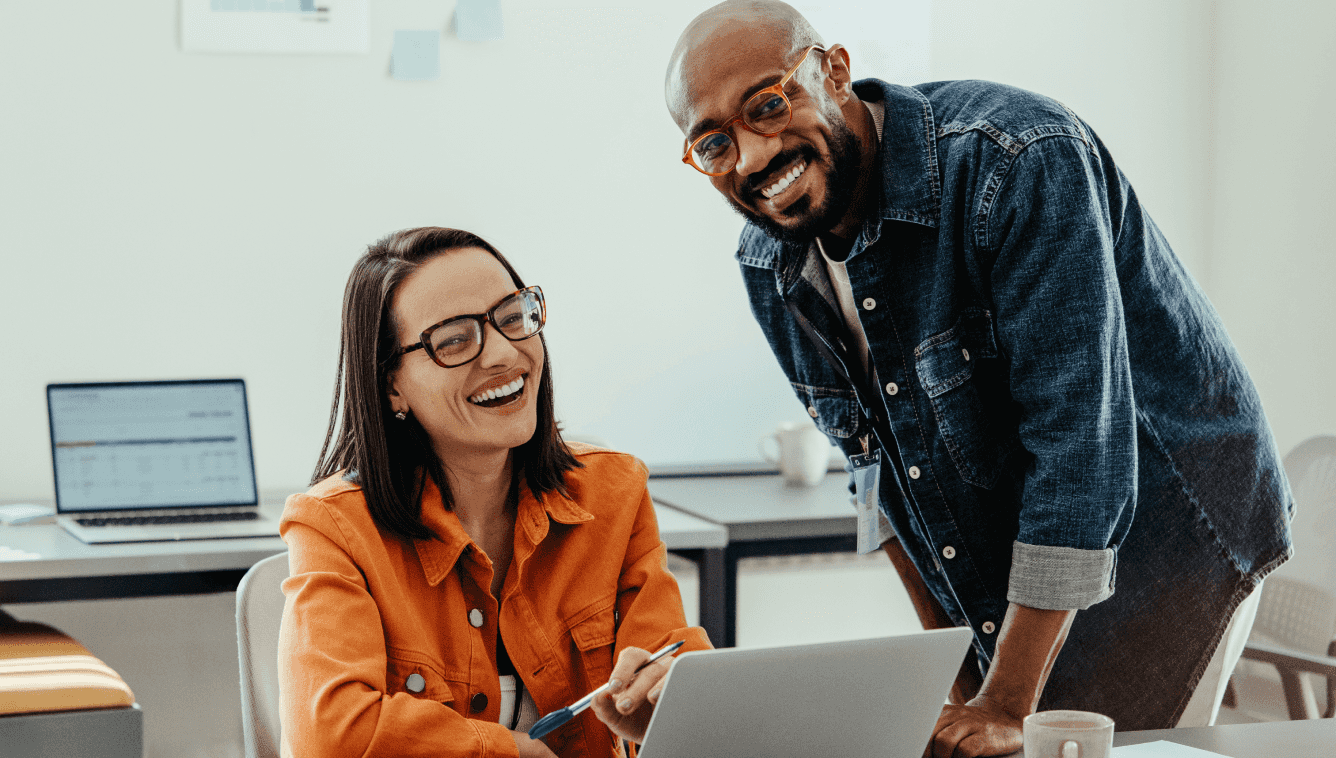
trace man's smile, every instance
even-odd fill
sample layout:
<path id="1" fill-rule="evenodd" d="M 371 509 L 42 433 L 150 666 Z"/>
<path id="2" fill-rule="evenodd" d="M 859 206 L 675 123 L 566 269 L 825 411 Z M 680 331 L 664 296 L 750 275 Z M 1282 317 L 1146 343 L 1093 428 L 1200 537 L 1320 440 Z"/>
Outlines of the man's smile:
<path id="1" fill-rule="evenodd" d="M 786 190 L 797 178 L 803 174 L 806 168 L 806 163 L 801 161 L 797 165 L 793 167 L 776 181 L 768 187 L 761 190 L 761 194 L 767 199 L 772 199 Z"/>

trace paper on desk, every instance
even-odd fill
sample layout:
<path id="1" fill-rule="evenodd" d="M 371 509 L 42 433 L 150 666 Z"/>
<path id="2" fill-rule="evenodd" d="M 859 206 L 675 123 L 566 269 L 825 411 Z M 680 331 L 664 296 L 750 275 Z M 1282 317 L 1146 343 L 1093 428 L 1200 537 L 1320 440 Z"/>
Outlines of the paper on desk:
<path id="1" fill-rule="evenodd" d="M 1221 754 L 1162 740 L 1154 742 L 1112 748 L 1111 758 L 1227 758 Z"/>
<path id="2" fill-rule="evenodd" d="M 42 555 L 1 545 L 0 546 L 0 562 L 7 562 L 40 559 Z"/>

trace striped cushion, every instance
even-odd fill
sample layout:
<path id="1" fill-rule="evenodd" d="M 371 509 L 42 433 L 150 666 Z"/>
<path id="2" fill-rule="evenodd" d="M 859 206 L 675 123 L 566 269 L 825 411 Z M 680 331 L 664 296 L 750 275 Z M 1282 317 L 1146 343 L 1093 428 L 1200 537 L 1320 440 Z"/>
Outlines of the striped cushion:
<path id="1" fill-rule="evenodd" d="M 119 675 L 76 641 L 51 627 L 37 623 L 9 621 L 7 616 L 0 615 L 0 715 L 129 706 L 134 703 L 133 693 Z"/>

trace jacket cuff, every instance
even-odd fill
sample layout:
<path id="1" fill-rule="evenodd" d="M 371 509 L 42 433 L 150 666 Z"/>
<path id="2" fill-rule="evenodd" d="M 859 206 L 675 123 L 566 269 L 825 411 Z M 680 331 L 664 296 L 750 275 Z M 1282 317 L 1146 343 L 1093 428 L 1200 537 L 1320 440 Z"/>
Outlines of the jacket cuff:
<path id="1" fill-rule="evenodd" d="M 1013 543 L 1012 563 L 1009 578 L 1008 601 L 1033 608 L 1052 610 L 1083 610 L 1112 596 L 1114 589 L 1116 554 L 1113 549 L 1091 550 L 1054 546 L 1031 545 L 1017 541 Z"/>

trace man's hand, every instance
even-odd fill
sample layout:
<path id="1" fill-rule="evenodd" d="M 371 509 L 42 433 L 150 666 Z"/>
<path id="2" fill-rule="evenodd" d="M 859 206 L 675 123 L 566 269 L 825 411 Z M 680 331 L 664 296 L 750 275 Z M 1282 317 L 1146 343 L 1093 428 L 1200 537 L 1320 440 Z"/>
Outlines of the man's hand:
<path id="1" fill-rule="evenodd" d="M 1022 749 L 1022 721 L 1024 714 L 1013 714 L 981 698 L 976 698 L 965 705 L 945 705 L 934 729 L 934 735 L 925 756 L 932 758 L 969 758 L 1006 755 Z"/>
<path id="2" fill-rule="evenodd" d="M 531 739 L 526 733 L 512 730 L 511 733 L 517 745 L 520 758 L 557 758 L 546 744 L 539 740 Z"/>
<path id="3" fill-rule="evenodd" d="M 674 656 L 665 656 L 638 673 L 634 670 L 651 657 L 651 652 L 629 646 L 622 651 L 610 676 L 611 688 L 594 699 L 592 707 L 598 719 L 604 723 L 618 736 L 637 743 L 641 743 Z"/>
<path id="4" fill-rule="evenodd" d="M 1076 613 L 1072 610 L 1043 610 L 1010 603 L 999 632 L 991 667 L 977 696 L 963 705 L 950 704 L 944 707 L 925 755 L 934 758 L 969 758 L 1010 754 L 1022 748 L 1022 720 L 1037 707 L 1055 660 L 1062 647 Z"/>

